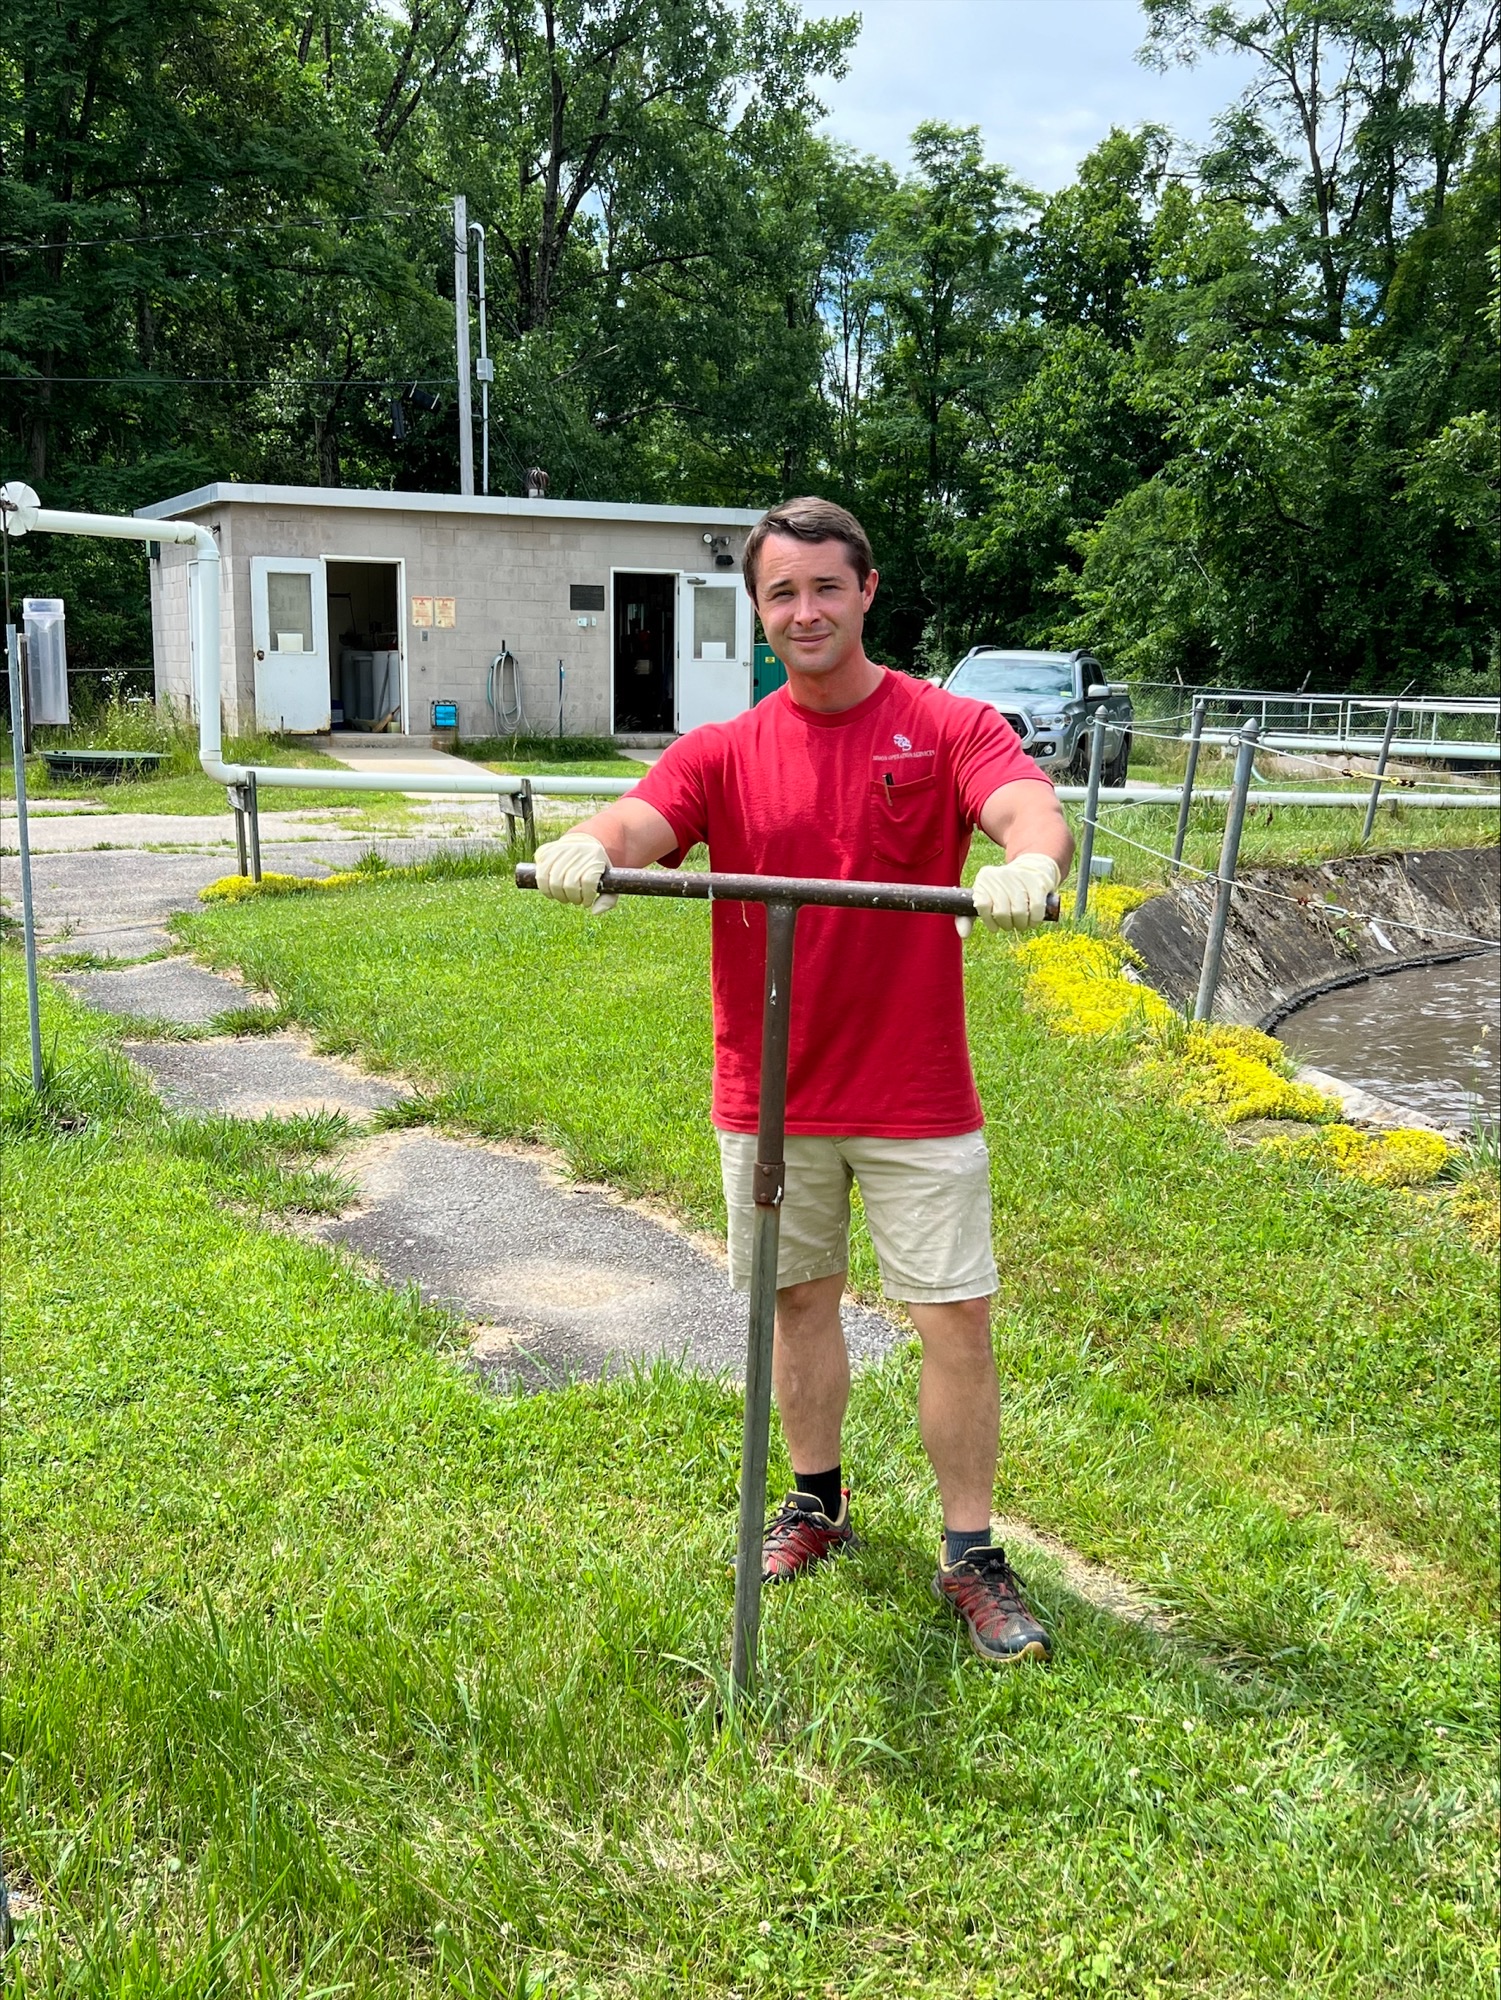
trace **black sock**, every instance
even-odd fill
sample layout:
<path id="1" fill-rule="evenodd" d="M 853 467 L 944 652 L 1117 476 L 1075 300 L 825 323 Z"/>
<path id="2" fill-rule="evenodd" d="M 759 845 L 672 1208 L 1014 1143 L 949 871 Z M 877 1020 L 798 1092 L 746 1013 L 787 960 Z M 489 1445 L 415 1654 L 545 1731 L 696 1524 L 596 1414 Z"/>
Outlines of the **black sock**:
<path id="1" fill-rule="evenodd" d="M 991 1530 L 987 1528 L 982 1530 L 958 1530 L 945 1528 L 944 1565 L 951 1567 L 970 1553 L 972 1549 L 991 1545 Z"/>
<path id="2" fill-rule="evenodd" d="M 837 1464 L 831 1469 L 820 1473 L 794 1474 L 796 1490 L 816 1499 L 820 1508 L 829 1519 L 837 1522 L 842 1508 L 842 1466 Z"/>

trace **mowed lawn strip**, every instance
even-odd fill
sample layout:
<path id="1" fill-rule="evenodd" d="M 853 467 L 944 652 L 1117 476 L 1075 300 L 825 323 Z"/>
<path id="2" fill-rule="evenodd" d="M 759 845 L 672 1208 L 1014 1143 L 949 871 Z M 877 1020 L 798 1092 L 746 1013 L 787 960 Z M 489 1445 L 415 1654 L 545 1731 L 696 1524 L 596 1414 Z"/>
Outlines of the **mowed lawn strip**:
<path id="1" fill-rule="evenodd" d="M 995 1160 L 1006 1427 L 998 1502 L 1123 1570 L 1182 1621 L 1172 1643 L 1091 1610 L 1041 1557 L 1026 1564 L 1061 1646 L 1050 1671 L 997 1677 L 970 1660 L 926 1593 L 938 1520 L 912 1422 L 912 1351 L 857 1382 L 849 1443 L 867 1545 L 853 1561 L 768 1603 L 764 1711 L 745 1736 L 713 1727 L 723 1680 L 738 1435 L 736 1396 L 671 1372 L 519 1402 L 492 1400 L 454 1362 L 461 1331 L 261 1217 L 333 1197 L 308 1166 L 329 1135 L 268 1131 L 286 1186 L 144 1111 L 108 1062 L 108 1030 L 49 999 L 65 1095 L 97 1115 L 82 1133 L 15 1138 L 11 1154 L 5 1826 L 39 1907 L 19 1954 L 20 1991 L 418 1994 L 517 1990 L 525 1966 L 554 1994 L 1483 1993 L 1494 1983 L 1492 1772 L 1492 1272 L 1454 1227 L 1417 1201 L 1234 1152 L 1205 1124 L 1144 1097 L 1122 1051 L 1059 1041 L 1025 1013 L 1004 946 L 970 946 L 971 1017 Z M 581 1171 L 715 1223 L 704 910 L 635 903 L 591 924 L 474 871 L 195 917 L 196 942 L 266 983 L 327 1042 L 425 1083 L 435 1110 L 484 1133 L 545 1137 Z"/>

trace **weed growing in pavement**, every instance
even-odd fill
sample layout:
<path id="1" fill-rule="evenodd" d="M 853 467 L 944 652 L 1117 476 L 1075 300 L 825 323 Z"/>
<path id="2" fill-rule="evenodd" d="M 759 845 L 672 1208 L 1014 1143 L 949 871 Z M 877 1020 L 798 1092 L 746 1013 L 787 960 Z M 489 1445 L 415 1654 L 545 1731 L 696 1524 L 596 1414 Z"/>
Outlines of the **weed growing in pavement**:
<path id="1" fill-rule="evenodd" d="M 102 1052 L 95 1060 L 82 1061 L 71 1051 L 59 1054 L 57 1033 L 42 1050 L 43 1085 L 39 1094 L 35 1089 L 28 1053 L 23 1061 L 11 1060 L 0 1071 L 0 1137 L 7 1139 L 39 1138 L 81 1131 L 98 1120 L 122 1117 L 136 1107 L 140 1089 L 123 1057 L 113 1052 Z"/>

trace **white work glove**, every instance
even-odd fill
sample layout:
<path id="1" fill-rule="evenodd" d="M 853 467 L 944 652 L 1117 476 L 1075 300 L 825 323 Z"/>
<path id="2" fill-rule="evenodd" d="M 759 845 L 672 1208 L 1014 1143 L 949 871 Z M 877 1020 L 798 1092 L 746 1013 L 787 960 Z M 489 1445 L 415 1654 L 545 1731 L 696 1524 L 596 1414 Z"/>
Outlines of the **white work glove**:
<path id="1" fill-rule="evenodd" d="M 1047 855 L 1027 853 L 1002 865 L 987 866 L 980 870 L 971 888 L 978 918 L 991 930 L 1024 929 L 1045 921 L 1047 897 L 1057 889 L 1062 878 L 1057 863 Z M 962 917 L 955 920 L 961 937 L 967 936 L 972 927 L 972 920 Z"/>
<path id="2" fill-rule="evenodd" d="M 602 914 L 613 908 L 618 899 L 615 895 L 598 895 L 599 882 L 610 865 L 610 858 L 603 844 L 593 836 L 575 832 L 538 847 L 535 857 L 537 890 L 561 902 L 590 905 L 591 914 Z"/>

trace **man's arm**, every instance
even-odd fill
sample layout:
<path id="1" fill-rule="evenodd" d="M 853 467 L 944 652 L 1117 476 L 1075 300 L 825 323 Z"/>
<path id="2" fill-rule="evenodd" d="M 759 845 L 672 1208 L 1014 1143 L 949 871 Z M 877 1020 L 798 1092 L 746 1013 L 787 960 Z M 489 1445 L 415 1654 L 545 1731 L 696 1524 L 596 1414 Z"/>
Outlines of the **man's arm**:
<path id="1" fill-rule="evenodd" d="M 612 907 L 616 898 L 597 894 L 606 867 L 642 868 L 676 850 L 680 840 L 666 817 L 644 801 L 626 797 L 617 800 L 558 839 L 539 847 L 536 854 L 537 888 L 558 901 L 587 904 L 598 914 Z"/>
<path id="2" fill-rule="evenodd" d="M 570 829 L 564 839 L 592 838 L 603 846 L 612 866 L 623 868 L 643 868 L 675 850 L 679 844 L 677 836 L 668 820 L 652 806 L 641 800 L 625 797 L 615 801 L 590 818 Z"/>
<path id="3" fill-rule="evenodd" d="M 1051 784 L 1044 780 L 1019 779 L 1001 786 L 991 793 L 980 814 L 979 828 L 1006 853 L 1009 862 L 1024 854 L 1045 855 L 1054 861 L 1061 881 L 1072 861 L 1075 843 Z"/>
<path id="4" fill-rule="evenodd" d="M 980 815 L 980 828 L 1007 854 L 1006 864 L 981 868 L 972 887 L 977 914 L 989 929 L 1021 929 L 1044 921 L 1048 896 L 1057 889 L 1072 860 L 1074 841 L 1050 783 L 1020 778 L 998 787 L 987 799 Z M 969 928 L 969 919 L 959 919 L 961 935 Z"/>

